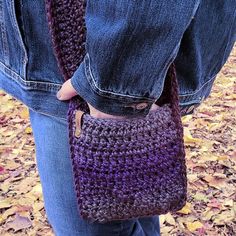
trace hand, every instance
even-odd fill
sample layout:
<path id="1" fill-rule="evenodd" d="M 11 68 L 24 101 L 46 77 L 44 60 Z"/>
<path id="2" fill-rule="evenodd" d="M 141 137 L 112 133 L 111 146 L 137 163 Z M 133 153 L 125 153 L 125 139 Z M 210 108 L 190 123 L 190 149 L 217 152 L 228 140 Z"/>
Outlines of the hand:
<path id="1" fill-rule="evenodd" d="M 73 97 L 77 95 L 77 93 L 73 86 L 72 87 L 71 80 L 69 79 L 63 84 L 61 88 L 58 92 L 57 94 L 57 98 L 62 101 L 67 100 L 68 100 Z M 110 118 L 121 119 L 125 119 L 128 117 L 124 116 L 118 116 L 112 115 L 105 113 L 102 112 L 93 107 L 92 105 L 88 103 L 88 104 L 90 111 L 90 115 L 96 118 Z M 153 104 L 150 110 L 150 111 L 159 109 L 157 108 L 159 107 L 155 104 Z"/>
<path id="2" fill-rule="evenodd" d="M 61 89 L 59 90 L 57 94 L 57 98 L 62 101 L 67 100 L 68 100 L 73 97 L 77 95 L 77 93 L 73 86 L 72 87 L 71 80 L 69 79 L 63 84 Z M 95 108 L 90 104 L 88 102 L 88 104 L 90 111 L 90 115 L 96 118 L 110 118 L 123 119 L 127 118 L 124 116 L 117 116 L 104 113 L 100 111 Z"/>
<path id="3" fill-rule="evenodd" d="M 73 97 L 77 95 L 77 93 L 75 89 L 74 88 L 71 83 L 71 79 L 68 80 L 63 84 L 61 88 L 57 93 L 57 98 L 62 101 L 67 100 L 68 100 Z"/>

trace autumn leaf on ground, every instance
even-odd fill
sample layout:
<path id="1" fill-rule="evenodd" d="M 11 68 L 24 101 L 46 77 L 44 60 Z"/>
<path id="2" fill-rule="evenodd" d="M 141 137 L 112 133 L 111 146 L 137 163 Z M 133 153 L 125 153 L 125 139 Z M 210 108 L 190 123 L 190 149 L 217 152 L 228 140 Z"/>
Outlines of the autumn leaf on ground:
<path id="1" fill-rule="evenodd" d="M 235 65 L 236 59 L 236 46 L 221 72 L 214 83 L 210 96 L 190 115 L 183 117 L 184 135 L 188 181 L 188 192 L 187 203 L 180 211 L 160 216 L 161 230 L 161 236 L 235 236 L 236 228 L 236 149 L 236 69 Z M 55 236 L 46 216 L 42 194 L 42 189 L 36 163 L 34 142 L 30 125 L 28 108 L 12 97 L 0 90 L 0 189 L 1 193 L 0 202 L 0 236 Z"/>

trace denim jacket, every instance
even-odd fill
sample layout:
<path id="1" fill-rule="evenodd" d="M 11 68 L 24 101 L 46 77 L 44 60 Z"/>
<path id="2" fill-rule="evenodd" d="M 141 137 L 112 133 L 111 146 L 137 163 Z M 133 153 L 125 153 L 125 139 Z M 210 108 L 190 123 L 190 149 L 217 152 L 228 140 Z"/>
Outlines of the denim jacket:
<path id="1" fill-rule="evenodd" d="M 84 59 L 71 77 L 72 83 L 79 95 L 96 108 L 104 112 L 118 115 L 147 113 L 151 106 L 161 95 L 168 67 L 173 61 L 176 65 L 179 90 L 180 106 L 189 112 L 209 96 L 212 86 L 217 74 L 227 60 L 236 38 L 236 0 L 187 0 L 170 1 L 142 0 L 138 1 L 118 0 L 87 0 L 85 20 L 87 29 L 86 52 Z M 57 63 L 57 59 L 54 52 L 43 0 L 36 1 L 26 0 L 0 0 L 0 87 L 36 111 L 50 115 L 65 118 L 69 103 L 57 100 L 56 95 L 64 80 Z"/>

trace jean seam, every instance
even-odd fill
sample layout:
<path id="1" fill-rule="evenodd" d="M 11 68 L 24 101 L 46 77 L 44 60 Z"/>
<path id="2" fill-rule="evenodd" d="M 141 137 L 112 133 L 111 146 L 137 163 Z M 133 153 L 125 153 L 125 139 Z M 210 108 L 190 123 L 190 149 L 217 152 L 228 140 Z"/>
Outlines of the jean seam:
<path id="1" fill-rule="evenodd" d="M 0 12 L 0 21 L 1 19 L 0 27 L 1 29 L 0 30 L 2 37 L 1 36 L 2 40 L 3 54 L 3 55 L 5 63 L 9 64 L 9 50 L 7 38 L 6 29 L 6 25 L 4 23 L 4 19 L 5 17 L 3 7 L 3 3 L 1 3 Z"/>
<path id="2" fill-rule="evenodd" d="M 213 77 L 212 77 L 202 85 L 201 86 L 200 88 L 196 90 L 192 93 L 183 94 L 179 94 L 180 97 L 184 97 L 189 96 L 196 94 L 202 90 L 204 86 L 205 87 L 208 83 L 212 82 L 212 80 L 214 80 L 216 76 L 215 74 Z"/>
<path id="3" fill-rule="evenodd" d="M 24 54 L 22 56 L 22 60 L 23 74 L 24 78 L 26 75 L 26 66 L 28 62 L 28 56 L 25 45 L 24 46 L 23 38 L 21 34 L 21 32 L 18 24 L 20 23 L 17 21 L 15 5 L 15 1 L 13 0 L 11 0 L 9 3 L 11 6 L 12 11 L 10 11 L 11 17 L 14 22 L 13 26 L 15 31 L 17 32 L 17 34 L 21 47 L 23 50 Z"/>
<path id="4" fill-rule="evenodd" d="M 105 90 L 102 89 L 97 86 L 96 82 L 92 73 L 91 68 L 89 56 L 88 52 L 85 57 L 85 72 L 86 78 L 88 81 L 90 85 L 94 92 L 101 96 L 111 98 L 121 99 L 122 100 L 128 98 L 142 99 L 146 100 L 151 101 L 155 100 L 155 98 L 150 98 L 138 96 L 131 95 L 127 95 L 113 92 Z"/>
<path id="5" fill-rule="evenodd" d="M 47 113 L 35 110 L 34 108 L 28 107 L 28 109 L 35 113 L 37 113 L 51 118 L 56 119 L 60 121 L 67 121 L 67 118 L 64 118 L 49 114 L 50 113 Z"/>
<path id="6" fill-rule="evenodd" d="M 0 70 L 5 74 L 11 77 L 11 79 L 18 83 L 20 83 L 20 85 L 27 86 L 29 86 L 28 89 L 36 89 L 40 90 L 41 89 L 37 87 L 37 85 L 42 84 L 48 87 L 55 88 L 55 91 L 57 91 L 61 88 L 62 84 L 59 84 L 42 81 L 25 80 L 16 72 L 11 69 L 5 65 L 0 61 Z"/>

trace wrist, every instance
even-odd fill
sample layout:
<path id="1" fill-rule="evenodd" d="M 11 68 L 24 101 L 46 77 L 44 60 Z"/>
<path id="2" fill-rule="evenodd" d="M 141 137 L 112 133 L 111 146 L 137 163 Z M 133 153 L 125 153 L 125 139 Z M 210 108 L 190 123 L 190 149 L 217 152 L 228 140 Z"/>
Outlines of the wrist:
<path id="1" fill-rule="evenodd" d="M 129 117 L 127 116 L 121 116 L 108 114 L 100 111 L 95 108 L 88 103 L 88 104 L 90 111 L 90 115 L 95 118 L 102 118 L 117 119 L 126 119 Z M 155 104 L 153 104 L 150 109 L 150 111 L 152 111 L 157 110 L 159 106 L 158 106 Z"/>

